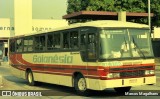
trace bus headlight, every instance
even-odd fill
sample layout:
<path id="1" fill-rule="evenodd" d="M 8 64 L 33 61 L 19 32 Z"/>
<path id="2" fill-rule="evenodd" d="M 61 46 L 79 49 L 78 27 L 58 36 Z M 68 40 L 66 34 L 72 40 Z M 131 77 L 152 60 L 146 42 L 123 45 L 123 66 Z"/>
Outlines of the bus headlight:
<path id="1" fill-rule="evenodd" d="M 109 73 L 107 76 L 107 78 L 119 78 L 120 77 L 120 73 Z"/>
<path id="2" fill-rule="evenodd" d="M 150 70 L 150 74 L 155 74 L 155 71 L 154 70 Z"/>
<path id="3" fill-rule="evenodd" d="M 145 75 L 154 74 L 155 74 L 155 71 L 153 70 L 145 70 Z"/>

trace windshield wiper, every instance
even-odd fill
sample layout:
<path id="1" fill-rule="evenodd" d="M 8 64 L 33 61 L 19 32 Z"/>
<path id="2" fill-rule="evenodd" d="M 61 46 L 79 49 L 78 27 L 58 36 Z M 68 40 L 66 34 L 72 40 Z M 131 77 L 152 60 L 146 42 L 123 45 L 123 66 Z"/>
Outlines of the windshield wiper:
<path id="1" fill-rule="evenodd" d="M 146 57 L 142 51 L 138 46 L 134 39 L 133 35 L 132 38 L 132 39 L 135 46 L 135 48 L 137 48 L 143 57 L 146 58 Z"/>
<path id="2" fill-rule="evenodd" d="M 121 52 L 121 56 L 122 58 L 125 48 L 127 51 L 127 42 L 124 36 L 124 44 L 123 48 L 121 48 L 120 54 Z"/>
<path id="3" fill-rule="evenodd" d="M 125 46 L 127 50 L 127 42 L 124 36 Z"/>

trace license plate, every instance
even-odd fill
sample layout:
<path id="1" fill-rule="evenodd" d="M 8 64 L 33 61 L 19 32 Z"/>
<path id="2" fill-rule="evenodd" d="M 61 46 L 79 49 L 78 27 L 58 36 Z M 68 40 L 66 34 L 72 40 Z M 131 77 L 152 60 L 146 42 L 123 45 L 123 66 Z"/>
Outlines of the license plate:
<path id="1" fill-rule="evenodd" d="M 137 81 L 137 79 L 133 79 L 129 80 L 129 83 L 136 83 Z"/>

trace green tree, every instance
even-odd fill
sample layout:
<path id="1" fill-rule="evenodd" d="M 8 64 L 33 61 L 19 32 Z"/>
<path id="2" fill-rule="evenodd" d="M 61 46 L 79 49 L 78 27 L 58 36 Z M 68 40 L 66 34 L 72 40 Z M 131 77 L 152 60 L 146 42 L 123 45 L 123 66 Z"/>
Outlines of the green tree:
<path id="1" fill-rule="evenodd" d="M 82 0 L 68 0 L 68 4 L 67 11 L 68 14 L 75 12 L 81 11 L 83 6 L 85 5 L 81 4 Z"/>
<path id="2" fill-rule="evenodd" d="M 116 9 L 116 11 L 122 11 L 135 12 L 145 12 L 145 7 L 146 7 L 144 2 L 142 1 L 144 0 L 114 0 L 115 2 L 115 6 L 114 6 Z"/>
<path id="3" fill-rule="evenodd" d="M 154 13 L 154 17 L 152 19 L 152 25 L 155 26 L 160 26 L 160 0 L 151 0 L 151 12 Z"/>
<path id="4" fill-rule="evenodd" d="M 86 10 L 89 11 L 114 11 L 114 1 L 112 0 L 89 0 L 88 4 L 89 3 L 87 7 L 86 5 Z"/>

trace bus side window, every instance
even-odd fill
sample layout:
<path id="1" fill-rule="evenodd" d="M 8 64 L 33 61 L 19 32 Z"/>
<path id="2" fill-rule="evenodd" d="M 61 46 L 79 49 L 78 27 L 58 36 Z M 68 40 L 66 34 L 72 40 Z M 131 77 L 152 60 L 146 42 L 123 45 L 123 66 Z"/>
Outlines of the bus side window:
<path id="1" fill-rule="evenodd" d="M 15 39 L 12 39 L 10 42 L 10 50 L 11 52 L 15 52 Z"/>
<path id="2" fill-rule="evenodd" d="M 39 36 L 37 37 L 35 37 L 35 50 L 39 50 Z"/>
<path id="3" fill-rule="evenodd" d="M 69 49 L 70 47 L 70 41 L 69 36 L 70 38 L 70 33 L 68 32 L 64 32 L 63 35 L 63 48 L 65 49 Z"/>
<path id="4" fill-rule="evenodd" d="M 24 47 L 23 51 L 26 52 L 27 50 L 28 43 L 28 39 L 26 38 L 24 38 Z"/>
<path id="5" fill-rule="evenodd" d="M 81 52 L 80 50 L 81 59 L 84 61 L 88 61 L 86 60 L 87 58 L 86 45 L 86 34 L 80 34 L 80 48 Z"/>
<path id="6" fill-rule="evenodd" d="M 39 36 L 35 37 L 35 42 L 36 46 L 35 44 L 35 50 L 36 50 L 40 51 L 45 50 L 45 36 Z"/>
<path id="7" fill-rule="evenodd" d="M 47 44 L 47 50 L 53 50 L 54 47 L 53 36 L 54 35 L 50 34 L 48 35 Z"/>
<path id="8" fill-rule="evenodd" d="M 80 45 L 81 49 L 85 50 L 83 49 L 85 49 L 86 41 L 86 35 L 85 34 L 81 34 L 81 38 Z"/>
<path id="9" fill-rule="evenodd" d="M 79 44 L 78 31 L 73 31 L 71 32 L 70 33 L 70 40 L 71 48 L 74 49 L 78 49 L 79 48 Z"/>
<path id="10" fill-rule="evenodd" d="M 61 48 L 60 43 L 61 42 L 60 39 L 60 34 L 54 34 L 53 40 L 54 44 L 54 49 L 60 49 Z"/>
<path id="11" fill-rule="evenodd" d="M 40 42 L 39 46 L 40 44 L 39 49 L 41 50 L 45 50 L 45 36 L 40 36 L 40 40 L 39 44 Z"/>
<path id="12" fill-rule="evenodd" d="M 33 51 L 33 39 L 34 38 L 30 37 L 28 39 L 28 51 Z"/>
<path id="13" fill-rule="evenodd" d="M 91 33 L 92 34 L 88 34 L 88 58 L 91 59 L 95 59 L 96 57 L 96 41 L 95 36 L 96 38 L 95 34 Z"/>
<path id="14" fill-rule="evenodd" d="M 22 52 L 23 47 L 22 40 L 23 39 L 17 39 L 16 44 L 16 51 L 18 52 Z"/>
<path id="15" fill-rule="evenodd" d="M 33 38 L 31 37 L 28 37 L 24 38 L 24 50 L 23 48 L 24 52 L 30 51 L 33 51 Z"/>

